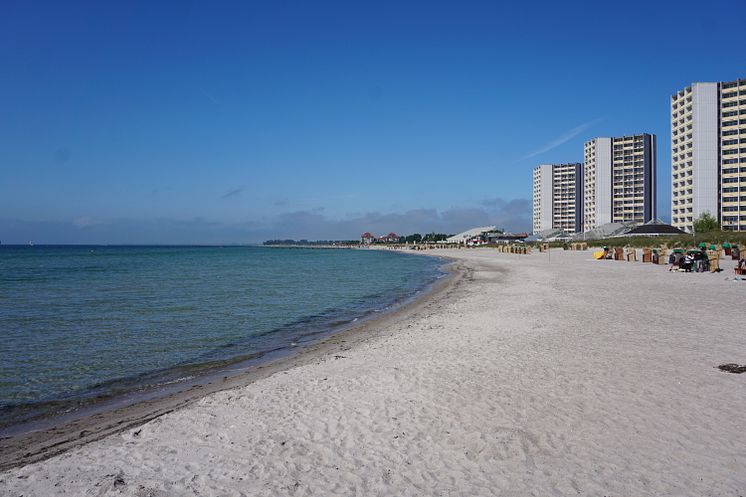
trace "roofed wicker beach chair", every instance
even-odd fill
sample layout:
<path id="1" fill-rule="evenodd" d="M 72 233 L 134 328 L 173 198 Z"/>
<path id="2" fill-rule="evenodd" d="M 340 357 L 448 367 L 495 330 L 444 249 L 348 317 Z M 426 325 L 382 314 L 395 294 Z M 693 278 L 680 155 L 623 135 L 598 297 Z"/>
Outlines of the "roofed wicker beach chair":
<path id="1" fill-rule="evenodd" d="M 734 269 L 736 275 L 746 275 L 746 259 L 740 259 L 737 265 Z"/>
<path id="2" fill-rule="evenodd" d="M 663 265 L 667 264 L 668 253 L 668 249 L 666 245 L 665 244 L 660 248 L 658 250 L 658 264 L 663 264 Z"/>
<path id="3" fill-rule="evenodd" d="M 627 262 L 635 262 L 637 261 L 636 250 L 634 247 L 627 247 L 625 251 L 625 257 Z"/>
<path id="4" fill-rule="evenodd" d="M 642 262 L 645 263 L 651 263 L 652 261 L 652 249 L 648 247 L 642 249 Z"/>

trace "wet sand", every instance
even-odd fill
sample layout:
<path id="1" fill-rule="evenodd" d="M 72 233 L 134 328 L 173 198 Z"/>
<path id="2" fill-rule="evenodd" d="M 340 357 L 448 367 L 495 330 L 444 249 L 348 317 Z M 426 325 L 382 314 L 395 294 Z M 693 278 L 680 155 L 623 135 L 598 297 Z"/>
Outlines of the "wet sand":
<path id="1" fill-rule="evenodd" d="M 746 376 L 717 370 L 718 364 L 746 362 L 746 334 L 742 332 L 746 282 L 733 282 L 730 261 L 722 263 L 726 271 L 718 274 L 669 273 L 665 267 L 613 261 L 592 261 L 590 252 L 552 251 L 551 263 L 544 253 L 522 256 L 481 249 L 430 252 L 457 259 L 457 276 L 427 297 L 409 307 L 308 349 L 297 357 L 216 386 L 213 393 L 196 392 L 126 416 L 78 426 L 77 431 L 91 430 L 75 441 L 70 430 L 57 446 L 54 437 L 36 446 L 29 442 L 26 459 L 10 461 L 24 450 L 22 445 L 2 452 L 2 464 L 26 463 L 0 474 L 0 495 L 551 495 L 742 495 L 746 489 Z"/>

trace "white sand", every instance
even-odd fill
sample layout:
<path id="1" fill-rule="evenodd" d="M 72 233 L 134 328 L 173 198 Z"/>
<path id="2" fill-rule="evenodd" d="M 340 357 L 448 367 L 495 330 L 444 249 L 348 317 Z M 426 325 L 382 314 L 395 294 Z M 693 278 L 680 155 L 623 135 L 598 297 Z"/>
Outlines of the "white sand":
<path id="1" fill-rule="evenodd" d="M 550 265 L 546 254 L 521 256 L 480 249 L 449 252 L 474 270 L 459 285 L 406 320 L 388 325 L 381 336 L 359 343 L 339 358 L 328 356 L 238 389 L 217 393 L 136 429 L 115 435 L 48 460 L 0 474 L 0 496 L 104 495 L 621 495 L 746 495 L 746 376 L 721 372 L 714 367 L 724 363 L 746 363 L 746 282 L 732 282 L 732 271 L 718 274 L 669 273 L 664 266 L 591 260 L 590 252 L 552 252 Z"/>

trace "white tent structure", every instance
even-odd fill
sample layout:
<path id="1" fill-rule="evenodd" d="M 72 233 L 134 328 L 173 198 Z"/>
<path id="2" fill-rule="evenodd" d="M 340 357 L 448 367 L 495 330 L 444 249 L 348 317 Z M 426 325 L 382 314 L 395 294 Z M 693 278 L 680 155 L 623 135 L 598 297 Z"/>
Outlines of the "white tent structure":
<path id="1" fill-rule="evenodd" d="M 607 223 L 581 233 L 573 235 L 572 239 L 576 241 L 580 241 L 602 239 L 617 236 L 630 230 L 635 225 L 633 224 L 615 222 L 617 223 Z"/>
<path id="2" fill-rule="evenodd" d="M 485 227 L 479 227 L 471 229 L 455 235 L 446 239 L 445 243 L 453 244 L 457 243 L 460 244 L 464 244 L 470 239 L 483 233 L 488 232 L 496 231 L 496 226 L 487 226 Z"/>

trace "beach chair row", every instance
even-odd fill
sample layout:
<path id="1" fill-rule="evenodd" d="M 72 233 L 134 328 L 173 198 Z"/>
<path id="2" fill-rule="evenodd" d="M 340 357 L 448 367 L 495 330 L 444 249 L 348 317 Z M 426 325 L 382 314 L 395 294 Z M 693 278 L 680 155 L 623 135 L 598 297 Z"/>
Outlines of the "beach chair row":
<path id="1" fill-rule="evenodd" d="M 497 251 L 501 253 L 507 253 L 523 255 L 527 255 L 531 254 L 532 248 L 531 246 L 520 244 L 522 245 L 515 244 L 513 245 L 507 244 L 505 245 L 498 245 L 496 248 Z"/>
<path id="2" fill-rule="evenodd" d="M 720 270 L 720 260 L 724 258 L 738 261 L 746 251 L 746 246 L 725 244 L 720 245 L 712 244 L 701 244 L 697 247 L 686 249 L 678 247 L 669 249 L 665 244 L 659 247 L 646 247 L 639 249 L 632 247 L 604 247 L 604 251 L 594 252 L 594 259 L 609 259 L 618 261 L 650 263 L 663 265 L 668 264 L 675 268 L 686 267 L 688 272 L 694 270 L 688 265 L 684 266 L 681 262 L 688 257 L 695 261 L 694 268 L 706 267 L 709 272 L 716 272 Z"/>

